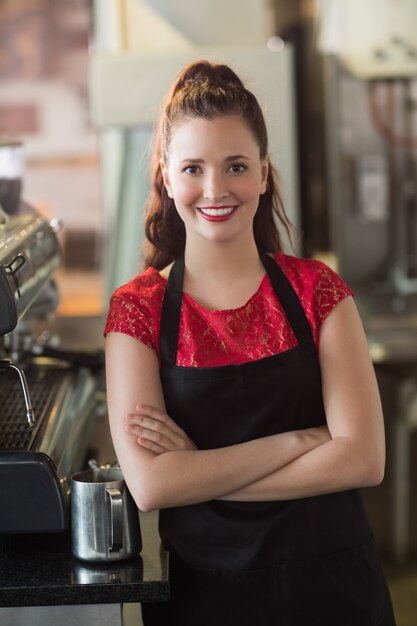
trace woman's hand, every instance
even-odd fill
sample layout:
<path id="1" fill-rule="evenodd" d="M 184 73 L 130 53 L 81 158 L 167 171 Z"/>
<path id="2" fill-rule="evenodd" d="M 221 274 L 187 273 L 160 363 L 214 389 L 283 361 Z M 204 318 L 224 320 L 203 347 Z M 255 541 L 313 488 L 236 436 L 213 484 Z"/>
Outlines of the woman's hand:
<path id="1" fill-rule="evenodd" d="M 169 451 L 196 450 L 197 448 L 193 442 L 181 428 L 165 413 L 149 405 L 136 405 L 136 412 L 127 414 L 127 423 L 126 428 L 128 433 L 136 438 L 138 444 L 143 447 L 157 454 L 162 454 Z"/>

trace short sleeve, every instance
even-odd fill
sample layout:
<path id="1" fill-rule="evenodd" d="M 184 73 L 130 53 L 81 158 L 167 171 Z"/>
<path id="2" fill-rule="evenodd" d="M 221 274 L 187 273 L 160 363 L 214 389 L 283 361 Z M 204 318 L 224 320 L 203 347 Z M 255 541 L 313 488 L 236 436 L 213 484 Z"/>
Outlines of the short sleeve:
<path id="1" fill-rule="evenodd" d="M 304 259 L 278 253 L 276 258 L 290 281 L 300 300 L 311 327 L 316 345 L 319 346 L 320 328 L 325 319 L 338 303 L 347 297 L 352 296 L 353 292 L 337 273 L 324 263 L 314 259 Z"/>
<path id="2" fill-rule="evenodd" d="M 320 326 L 328 315 L 339 302 L 349 296 L 353 296 L 353 291 L 332 269 L 320 262 L 316 262 L 322 266 L 318 276 L 317 282 L 314 289 L 314 296 L 315 308 L 319 324 Z"/>
<path id="3" fill-rule="evenodd" d="M 103 335 L 113 332 L 125 334 L 137 339 L 158 354 L 159 338 L 159 323 L 165 285 L 165 280 L 152 268 L 146 272 L 138 276 L 127 284 L 117 289 L 112 295 Z"/>

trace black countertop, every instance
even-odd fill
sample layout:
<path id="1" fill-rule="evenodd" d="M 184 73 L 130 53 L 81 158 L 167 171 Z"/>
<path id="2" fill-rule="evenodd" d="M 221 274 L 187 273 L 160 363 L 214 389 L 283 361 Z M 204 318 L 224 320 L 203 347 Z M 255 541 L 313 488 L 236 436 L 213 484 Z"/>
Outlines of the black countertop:
<path id="1" fill-rule="evenodd" d="M 118 603 L 160 601 L 168 599 L 169 591 L 167 570 L 168 562 L 166 551 L 161 547 L 157 529 L 157 513 L 140 513 L 140 519 L 143 547 L 140 556 L 119 563 L 97 564 L 82 562 L 72 555 L 70 532 L 42 535 L 0 535 L 0 606 L 8 607 Z"/>

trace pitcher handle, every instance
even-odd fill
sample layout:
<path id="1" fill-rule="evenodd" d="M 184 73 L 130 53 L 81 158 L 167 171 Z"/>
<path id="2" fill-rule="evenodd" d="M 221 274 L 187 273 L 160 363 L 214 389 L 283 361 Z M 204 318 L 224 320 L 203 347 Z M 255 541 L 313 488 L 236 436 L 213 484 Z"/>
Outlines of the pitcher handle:
<path id="1" fill-rule="evenodd" d="M 109 541 L 109 545 L 108 552 L 120 551 L 123 546 L 123 501 L 121 492 L 118 489 L 110 488 L 105 490 L 109 497 L 109 514 L 110 518 L 109 523 L 110 534 Z"/>

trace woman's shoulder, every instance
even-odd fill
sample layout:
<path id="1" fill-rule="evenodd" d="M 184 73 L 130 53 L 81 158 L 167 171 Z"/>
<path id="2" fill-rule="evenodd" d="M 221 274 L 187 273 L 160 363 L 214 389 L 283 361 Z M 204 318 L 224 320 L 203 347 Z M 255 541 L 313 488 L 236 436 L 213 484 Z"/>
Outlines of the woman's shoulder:
<path id="1" fill-rule="evenodd" d="M 151 267 L 114 291 L 110 299 L 110 304 L 104 331 L 105 335 L 110 332 L 117 332 L 129 335 L 141 341 L 156 351 L 159 329 L 159 321 L 165 289 L 166 281 L 157 270 Z"/>
<path id="2" fill-rule="evenodd" d="M 151 306 L 155 304 L 160 300 L 162 302 L 166 284 L 166 279 L 162 277 L 160 273 L 153 267 L 149 267 L 147 270 L 139 274 L 129 281 L 115 290 L 111 297 L 111 302 L 117 300 L 122 300 L 138 306 Z"/>
<path id="3" fill-rule="evenodd" d="M 287 254 L 281 251 L 274 254 L 274 258 L 286 274 L 291 272 L 295 276 L 305 277 L 306 278 L 312 276 L 320 276 L 321 274 L 329 272 L 333 274 L 337 275 L 335 271 L 330 268 L 327 264 L 320 260 L 312 258 L 305 258 Z"/>
<path id="4" fill-rule="evenodd" d="M 299 257 L 286 254 L 282 252 L 278 252 L 273 256 L 291 282 L 298 282 L 300 287 L 307 288 L 320 286 L 321 283 L 329 283 L 337 285 L 342 285 L 350 291 L 350 289 L 336 271 L 324 262 L 317 259 Z"/>
<path id="5" fill-rule="evenodd" d="M 274 257 L 294 288 L 304 308 L 309 314 L 320 325 L 333 308 L 342 300 L 347 297 L 353 295 L 353 291 L 334 270 L 321 260 L 306 258 L 302 258 L 279 252 Z"/>

